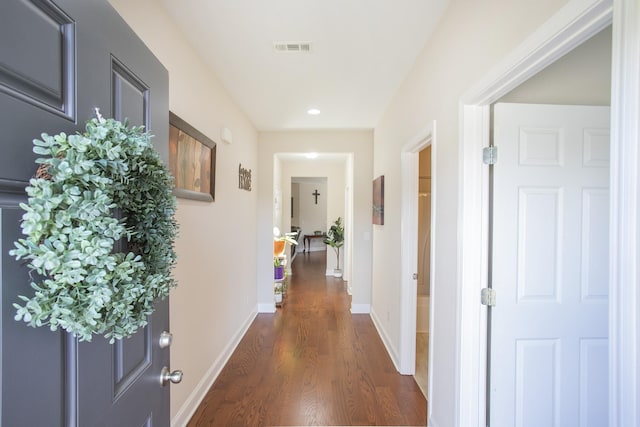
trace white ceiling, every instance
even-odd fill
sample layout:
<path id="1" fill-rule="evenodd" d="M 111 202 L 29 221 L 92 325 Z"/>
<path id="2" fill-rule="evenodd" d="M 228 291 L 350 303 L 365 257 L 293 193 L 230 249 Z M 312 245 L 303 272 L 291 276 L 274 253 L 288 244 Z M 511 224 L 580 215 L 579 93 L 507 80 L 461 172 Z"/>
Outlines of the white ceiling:
<path id="1" fill-rule="evenodd" d="M 448 0 L 161 0 L 194 47 L 203 57 L 235 101 L 259 130 L 308 129 L 367 129 L 375 127 L 415 60 L 445 8 Z M 273 43 L 282 42 L 311 42 L 311 53 L 276 52 Z M 322 114 L 311 116 L 305 112 L 312 107 L 320 109 Z"/>

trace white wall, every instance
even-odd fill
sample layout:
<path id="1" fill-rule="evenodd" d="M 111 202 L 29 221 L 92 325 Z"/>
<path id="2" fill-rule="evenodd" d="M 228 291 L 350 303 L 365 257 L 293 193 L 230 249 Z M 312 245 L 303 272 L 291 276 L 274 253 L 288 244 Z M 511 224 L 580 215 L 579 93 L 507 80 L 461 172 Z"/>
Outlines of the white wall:
<path id="1" fill-rule="evenodd" d="M 184 370 L 183 383 L 171 387 L 171 412 L 173 424 L 186 424 L 190 411 L 194 410 L 236 342 L 256 313 L 256 253 L 245 249 L 256 247 L 257 178 L 257 132 L 247 118 L 237 107 L 210 70 L 198 57 L 186 41 L 182 33 L 169 18 L 162 5 L 154 0 L 110 0 L 111 3 L 169 71 L 170 88 L 170 110 L 218 143 L 217 152 L 215 202 L 209 203 L 180 199 L 176 216 L 180 229 L 176 247 L 178 262 L 174 273 L 178 283 L 170 298 L 171 332 L 175 335 L 171 350 L 171 368 Z M 249 192 L 238 189 L 238 163 L 253 171 L 253 190 Z M 220 143 L 220 130 L 224 125 L 233 132 L 233 145 Z"/>
<path id="2" fill-rule="evenodd" d="M 343 223 L 346 224 L 345 231 L 345 241 L 342 252 L 343 260 L 343 278 L 347 283 L 349 287 L 349 293 L 352 294 L 351 284 L 352 282 L 353 256 L 353 239 L 354 241 L 353 228 L 351 225 L 354 221 L 354 205 L 355 201 L 354 186 L 355 179 L 354 174 L 354 158 L 353 153 L 347 156 L 345 176 L 346 193 L 345 198 L 345 217 Z M 367 235 L 369 241 L 371 236 Z"/>
<path id="3" fill-rule="evenodd" d="M 273 196 L 272 200 L 273 206 L 273 222 L 272 227 L 278 227 L 281 235 L 287 232 L 290 228 L 283 222 L 283 218 L 286 216 L 284 212 L 285 206 L 283 198 L 283 193 L 285 189 L 282 180 L 282 166 L 280 158 L 274 155 L 273 160 L 273 173 L 272 182 Z"/>
<path id="4" fill-rule="evenodd" d="M 389 207 L 400 205 L 401 184 L 400 153 L 403 145 L 434 119 L 437 123 L 438 137 L 436 191 L 438 195 L 436 213 L 438 241 L 435 249 L 435 280 L 431 287 L 438 300 L 434 301 L 432 332 L 433 345 L 430 350 L 433 363 L 430 426 L 443 427 L 456 425 L 456 415 L 457 302 L 460 297 L 457 286 L 458 231 L 457 226 L 458 211 L 459 97 L 465 92 L 564 4 L 565 0 L 546 0 L 533 2 L 528 0 L 489 0 L 478 2 L 463 0 L 452 0 L 440 23 L 418 58 L 375 130 L 373 176 L 385 175 L 385 226 L 374 226 L 372 314 L 382 334 L 389 338 L 390 354 L 397 354 L 400 340 L 400 304 L 397 269 L 388 266 L 400 266 L 400 210 Z"/>
<path id="5" fill-rule="evenodd" d="M 258 153 L 258 182 L 273 182 L 274 171 L 273 166 L 273 156 L 278 153 L 298 153 L 307 152 L 330 153 L 340 153 L 353 156 L 353 209 L 352 270 L 349 285 L 352 295 L 352 312 L 369 312 L 371 301 L 371 251 L 372 167 L 373 163 L 372 152 L 373 135 L 371 131 L 305 131 L 263 132 L 259 134 Z M 272 244 L 273 204 L 273 192 L 271 186 L 258 185 L 258 237 L 257 248 L 258 258 L 257 274 L 259 310 L 268 311 L 273 307 L 272 282 L 269 278 L 272 262 L 269 255 L 263 255 Z M 301 176 L 294 171 L 292 176 Z"/>
<path id="6" fill-rule="evenodd" d="M 298 184 L 300 193 L 299 204 L 299 212 L 300 220 L 299 225 L 302 230 L 302 235 L 309 234 L 314 234 L 315 231 L 321 231 L 325 232 L 327 228 L 327 203 L 328 191 L 332 194 L 340 189 L 333 186 L 328 190 L 327 180 L 325 178 L 323 182 L 301 182 Z M 326 250 L 326 246 L 319 240 L 310 240 L 309 244 L 308 251 Z M 314 201 L 315 199 L 312 194 L 316 189 L 319 193 L 317 205 Z M 284 173 L 285 181 L 287 176 L 291 177 L 290 173 Z"/>
<path id="7" fill-rule="evenodd" d="M 300 220 L 299 216 L 300 209 L 299 205 L 300 201 L 300 193 L 299 184 L 295 182 L 291 182 L 291 196 L 293 199 L 293 216 L 291 216 L 291 226 L 300 226 Z"/>

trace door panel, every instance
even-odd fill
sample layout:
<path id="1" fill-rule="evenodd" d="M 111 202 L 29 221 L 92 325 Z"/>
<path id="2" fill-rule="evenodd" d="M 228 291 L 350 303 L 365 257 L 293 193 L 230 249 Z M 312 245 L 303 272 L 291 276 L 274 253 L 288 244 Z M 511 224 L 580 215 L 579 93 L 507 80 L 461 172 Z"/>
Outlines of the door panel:
<path id="1" fill-rule="evenodd" d="M 602 107 L 496 104 L 495 111 L 494 141 L 500 155 L 494 168 L 492 285 L 496 291 L 496 306 L 491 308 L 490 426 L 506 426 L 606 426 L 608 411 L 607 403 L 608 269 L 608 194 L 609 108 Z"/>
<path id="2" fill-rule="evenodd" d="M 2 314 L 1 426 L 169 426 L 169 390 L 159 384 L 162 366 L 169 366 L 169 349 L 159 349 L 159 334 L 168 329 L 168 300 L 157 302 L 157 311 L 150 317 L 148 325 L 130 338 L 112 345 L 102 337 L 95 337 L 92 343 L 80 343 L 61 332 L 51 332 L 46 327 L 34 329 L 13 320 L 15 310 L 12 305 L 20 294 L 30 295 L 27 268 L 7 254 L 20 234 L 19 224 L 22 213 L 17 204 L 26 201 L 24 188 L 36 169 L 31 141 L 43 132 L 51 134 L 81 131 L 86 120 L 95 116 L 94 108 L 99 108 L 102 115 L 122 120 L 129 118 L 131 124 L 147 126 L 155 136 L 152 141 L 166 162 L 168 151 L 168 75 L 163 67 L 105 0 L 5 0 L 0 7 L 0 40 L 12 40 L 0 44 L 0 127 L 3 131 L 0 171 Z"/>
<path id="3" fill-rule="evenodd" d="M 39 132 L 73 131 L 75 127 L 75 90 L 77 82 L 75 72 L 75 24 L 62 10 L 49 1 L 35 2 L 24 0 L 3 1 L 0 16 L 0 40 L 11 41 L 11 43 L 0 43 L 0 112 L 0 128 L 6 129 L 10 126 L 12 138 L 3 138 L 2 146 L 3 154 L 0 158 L 0 178 L 9 178 L 26 182 L 32 175 L 35 156 L 31 152 L 31 140 L 39 136 Z M 39 127 L 34 129 L 34 123 L 38 123 Z"/>
<path id="4" fill-rule="evenodd" d="M 26 102 L 72 120 L 75 116 L 74 104 L 75 92 L 75 24 L 60 8 L 48 1 L 34 2 L 22 1 L 5 1 L 2 6 L 3 24 L 0 28 L 0 40 L 11 40 L 11 43 L 0 44 L 0 56 L 3 60 L 0 69 L 1 90 Z"/>
<path id="5" fill-rule="evenodd" d="M 115 397 L 124 392 L 130 383 L 136 380 L 142 372 L 148 368 L 151 363 L 151 338 L 151 328 L 147 324 L 140 333 L 135 334 L 127 340 L 119 340 L 114 343 L 113 348 L 114 372 Z"/>
<path id="6" fill-rule="evenodd" d="M 121 121 L 128 117 L 131 125 L 143 125 L 147 128 L 149 121 L 149 89 L 147 85 L 132 72 L 125 67 L 123 63 L 112 57 L 112 117 Z"/>
<path id="7" fill-rule="evenodd" d="M 19 224 L 23 210 L 13 207 L 5 207 L 0 210 L 2 253 L 2 263 L 0 269 L 2 276 L 2 343 L 2 373 L 1 377 L 2 417 L 0 424 L 4 426 L 31 426 L 62 425 L 64 419 L 65 371 L 61 368 L 64 364 L 64 336 L 59 333 L 52 333 L 45 328 L 14 327 L 17 323 L 13 318 L 15 310 L 11 304 L 19 302 L 17 295 L 29 292 L 28 272 L 7 253 L 14 246 L 8 242 L 14 242 L 20 234 Z M 39 402 L 37 412 L 33 407 L 33 402 Z M 44 358 L 42 348 L 47 350 Z"/>
<path id="8" fill-rule="evenodd" d="M 142 426 L 150 419 L 150 426 L 169 426 L 169 386 L 162 387 L 160 381 L 162 366 L 169 366 L 169 349 L 159 349 L 158 344 L 161 332 L 168 329 L 168 300 L 156 302 L 156 311 L 150 318 L 150 324 L 140 330 L 130 338 L 113 345 L 109 344 L 108 340 L 100 337 L 95 338 L 92 343 L 78 343 L 78 350 L 78 404 L 79 426 Z M 153 394 L 158 398 L 148 399 Z"/>

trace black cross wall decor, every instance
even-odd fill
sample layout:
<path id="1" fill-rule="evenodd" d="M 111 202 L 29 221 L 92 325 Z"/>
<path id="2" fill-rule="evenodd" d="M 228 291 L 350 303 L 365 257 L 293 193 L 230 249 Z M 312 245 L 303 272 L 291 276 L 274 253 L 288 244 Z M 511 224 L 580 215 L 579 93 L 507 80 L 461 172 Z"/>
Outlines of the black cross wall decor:
<path id="1" fill-rule="evenodd" d="M 317 204 L 318 197 L 320 194 L 316 188 L 314 192 L 314 193 L 311 194 L 315 196 L 315 204 Z"/>

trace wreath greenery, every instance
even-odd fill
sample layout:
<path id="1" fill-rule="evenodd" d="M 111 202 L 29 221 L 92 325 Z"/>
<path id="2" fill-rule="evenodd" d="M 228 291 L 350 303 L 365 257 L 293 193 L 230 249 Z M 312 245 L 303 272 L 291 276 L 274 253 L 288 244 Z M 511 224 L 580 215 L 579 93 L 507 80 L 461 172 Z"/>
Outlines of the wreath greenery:
<path id="1" fill-rule="evenodd" d="M 131 127 L 116 120 L 103 118 L 98 114 L 96 118 L 86 122 L 85 133 L 67 136 L 64 132 L 54 136 L 42 134 L 40 140 L 34 140 L 33 152 L 44 157 L 35 160 L 41 166 L 27 188 L 28 203 L 19 205 L 24 211 L 21 226 L 24 237 L 18 240 L 10 254 L 18 259 L 26 259 L 31 272 L 31 286 L 35 292 L 31 297 L 19 296 L 24 305 L 14 304 L 17 311 L 15 318 L 35 327 L 48 325 L 52 331 L 60 328 L 72 333 L 82 341 L 91 341 L 93 333 L 103 335 L 112 341 L 129 336 L 147 323 L 147 317 L 154 311 L 154 299 L 165 297 L 176 284 L 170 274 L 176 259 L 174 248 L 177 226 L 174 217 L 177 202 L 172 194 L 173 178 L 150 143 L 150 136 L 140 127 Z"/>

